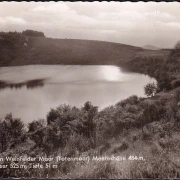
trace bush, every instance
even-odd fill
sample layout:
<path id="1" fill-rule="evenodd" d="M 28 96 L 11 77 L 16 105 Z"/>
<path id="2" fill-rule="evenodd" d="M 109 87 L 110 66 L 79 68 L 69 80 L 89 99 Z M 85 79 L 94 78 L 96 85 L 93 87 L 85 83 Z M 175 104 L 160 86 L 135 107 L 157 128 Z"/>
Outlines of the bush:
<path id="1" fill-rule="evenodd" d="M 155 83 L 148 83 L 144 88 L 145 94 L 148 96 L 154 96 L 154 94 L 155 94 L 157 90 L 157 85 L 156 87 Z"/>
<path id="2" fill-rule="evenodd" d="M 180 79 L 173 81 L 172 84 L 173 88 L 175 88 L 180 87 Z"/>
<path id="3" fill-rule="evenodd" d="M 6 151 L 6 150 L 13 142 L 14 141 L 21 137 L 24 133 L 24 126 L 23 122 L 19 119 L 18 118 L 14 118 L 13 119 L 12 114 L 7 114 L 4 119 L 0 121 L 0 151 L 2 152 Z M 15 141 L 18 142 L 20 141 Z"/>
<path id="4" fill-rule="evenodd" d="M 123 107 L 127 105 L 127 104 L 132 105 L 136 105 L 139 101 L 138 97 L 135 95 L 133 95 L 128 98 L 124 100 L 123 100 L 116 104 L 116 106 L 122 106 Z"/>
<path id="5" fill-rule="evenodd" d="M 42 119 L 38 120 L 35 120 L 28 124 L 28 132 L 35 132 L 35 131 L 44 127 L 45 127 L 45 121 Z"/>
<path id="6" fill-rule="evenodd" d="M 90 139 L 87 138 L 82 136 L 83 135 L 79 135 L 75 133 L 71 135 L 68 140 L 66 144 L 66 148 L 65 146 L 66 151 L 64 152 L 66 152 L 66 156 L 72 156 L 76 154 L 77 153 L 81 153 L 87 151 L 91 148 L 91 144 Z"/>

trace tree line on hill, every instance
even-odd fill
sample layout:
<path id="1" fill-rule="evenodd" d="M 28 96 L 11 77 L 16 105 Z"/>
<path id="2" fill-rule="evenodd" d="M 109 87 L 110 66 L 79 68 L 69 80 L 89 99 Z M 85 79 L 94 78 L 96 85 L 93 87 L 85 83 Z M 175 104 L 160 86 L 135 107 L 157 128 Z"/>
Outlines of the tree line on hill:
<path id="1" fill-rule="evenodd" d="M 31 37 L 45 37 L 44 33 L 42 32 L 31 30 L 26 30 L 22 32 L 23 35 Z"/>

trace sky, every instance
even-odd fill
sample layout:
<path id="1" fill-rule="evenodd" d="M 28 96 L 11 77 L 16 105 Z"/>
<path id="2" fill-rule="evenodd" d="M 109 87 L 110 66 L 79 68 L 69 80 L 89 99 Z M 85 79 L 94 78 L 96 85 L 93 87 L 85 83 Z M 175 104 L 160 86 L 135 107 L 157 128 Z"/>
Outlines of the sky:
<path id="1" fill-rule="evenodd" d="M 162 2 L 157 3 L 155 2 L 90 2 L 53 2 L 0 2 L 0 31 L 18 31 L 20 32 L 27 29 L 37 30 L 45 33 L 46 37 L 58 38 L 79 39 L 99 40 L 106 41 L 115 42 L 137 46 L 152 45 L 162 48 L 172 48 L 180 38 L 180 2 L 168 2 L 170 3 Z"/>

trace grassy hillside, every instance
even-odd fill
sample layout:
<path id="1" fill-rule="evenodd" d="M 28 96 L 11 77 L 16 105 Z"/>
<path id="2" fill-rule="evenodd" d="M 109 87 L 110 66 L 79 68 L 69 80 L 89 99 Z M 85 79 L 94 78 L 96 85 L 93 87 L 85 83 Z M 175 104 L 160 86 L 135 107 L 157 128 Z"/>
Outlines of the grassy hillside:
<path id="1" fill-rule="evenodd" d="M 180 101 L 180 89 L 173 92 L 174 96 L 170 95 L 166 95 L 156 102 L 149 103 L 144 101 L 136 96 L 132 96 L 120 102 L 113 106 L 108 107 L 100 111 L 94 106 L 90 102 L 86 102 L 83 107 L 79 108 L 66 105 L 62 105 L 55 109 L 51 109 L 48 113 L 46 119 L 33 121 L 26 128 L 20 119 L 14 118 L 10 113 L 0 121 L 0 152 L 1 158 L 12 157 L 31 157 L 37 159 L 32 161 L 40 164 L 45 167 L 41 169 L 33 168 L 0 168 L 0 177 L 6 177 L 47 178 L 111 178 L 180 178 L 179 148 L 180 148 L 179 136 L 180 128 L 180 109 L 177 102 Z M 67 160 L 56 162 L 57 155 L 66 158 L 89 157 L 90 161 Z M 92 160 L 95 157 L 125 157 L 125 160 Z M 53 161 L 48 160 L 45 162 L 40 161 L 38 157 L 52 157 Z M 56 164 L 58 168 L 45 168 L 46 163 Z M 22 161 L 15 161 L 22 165 L 29 165 L 33 162 Z M 3 164 L 9 165 L 12 161 L 0 161 L 0 165 Z"/>
<path id="2" fill-rule="evenodd" d="M 76 64 L 80 65 L 91 64 L 114 64 L 119 65 L 123 63 L 128 61 L 137 56 L 151 56 L 155 55 L 162 56 L 166 55 L 168 51 L 153 51 L 145 50 L 139 47 L 135 47 L 133 46 L 116 43 L 88 40 L 83 40 L 61 39 L 56 39 L 41 37 L 30 37 L 26 36 L 21 33 L 0 33 L 0 66 L 13 66 L 18 65 L 41 64 Z"/>

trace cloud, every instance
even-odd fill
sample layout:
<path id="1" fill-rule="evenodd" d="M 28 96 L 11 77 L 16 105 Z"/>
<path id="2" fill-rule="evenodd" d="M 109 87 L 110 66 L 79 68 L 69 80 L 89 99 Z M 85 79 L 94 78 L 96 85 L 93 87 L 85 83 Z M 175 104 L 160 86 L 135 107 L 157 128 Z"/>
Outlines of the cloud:
<path id="1" fill-rule="evenodd" d="M 79 39 L 77 38 L 90 39 L 105 40 L 142 46 L 147 40 L 147 44 L 151 43 L 158 46 L 165 46 L 167 43 L 169 47 L 175 39 L 175 36 L 178 41 L 178 34 L 173 32 L 179 31 L 180 25 L 179 21 L 180 17 L 179 9 L 180 7 L 180 3 L 160 3 L 150 2 L 146 3 L 142 2 L 135 3 L 127 2 L 77 2 L 73 3 L 69 2 L 18 2 L 9 2 L 11 3 L 0 2 L 0 25 L 2 30 L 19 30 L 32 29 L 46 32 L 46 36 L 65 38 L 72 38 Z M 169 33 L 170 30 L 173 33 Z M 171 41 L 171 37 L 173 37 Z"/>
<path id="2" fill-rule="evenodd" d="M 33 8 L 32 11 L 35 13 L 44 13 L 49 15 L 50 14 L 54 14 L 59 15 L 57 14 L 61 13 L 59 14 L 64 13 L 76 14 L 76 11 L 70 9 L 69 6 L 68 7 L 65 3 L 61 2 L 56 3 L 58 4 L 51 4 L 49 5 L 47 4 L 43 6 L 43 5 Z"/>
<path id="3" fill-rule="evenodd" d="M 5 22 L 6 21 L 13 24 L 26 24 L 26 21 L 24 19 L 20 18 L 12 17 L 13 16 L 9 16 L 5 18 Z"/>
<path id="4" fill-rule="evenodd" d="M 166 23 L 166 26 L 174 28 L 176 28 L 180 29 L 180 22 L 168 22 L 170 23 Z"/>
<path id="5" fill-rule="evenodd" d="M 158 11 L 155 11 L 151 12 L 145 12 L 144 14 L 146 17 L 159 19 L 166 20 L 171 20 L 175 18 L 175 16 L 171 15 L 171 14 Z"/>
<path id="6" fill-rule="evenodd" d="M 145 20 L 145 18 L 142 14 L 142 13 L 135 12 L 129 11 L 122 11 L 118 13 L 113 13 L 113 12 L 111 13 L 101 12 L 98 14 L 98 18 L 99 20 L 108 21 L 128 21 L 141 20 Z"/>
<path id="7" fill-rule="evenodd" d="M 171 31 L 171 32 L 175 31 L 179 31 L 180 27 L 180 22 L 163 22 L 157 21 L 156 23 L 159 27 L 159 29 L 166 31 Z"/>
<path id="8" fill-rule="evenodd" d="M 0 17 L 0 24 L 5 25 L 11 24 L 18 25 L 25 25 L 26 23 L 26 21 L 24 19 L 10 16 L 3 18 Z"/>
<path id="9" fill-rule="evenodd" d="M 55 4 L 47 4 L 43 6 L 42 5 L 34 8 L 29 12 L 28 17 L 29 21 L 33 22 L 37 22 L 39 21 L 44 22 L 50 26 L 52 27 L 56 26 L 60 27 L 63 26 L 69 28 L 79 28 L 81 29 L 90 28 L 94 27 L 98 25 L 98 21 L 95 19 L 82 14 L 78 14 L 75 10 L 72 9 L 64 3 L 62 2 Z"/>

